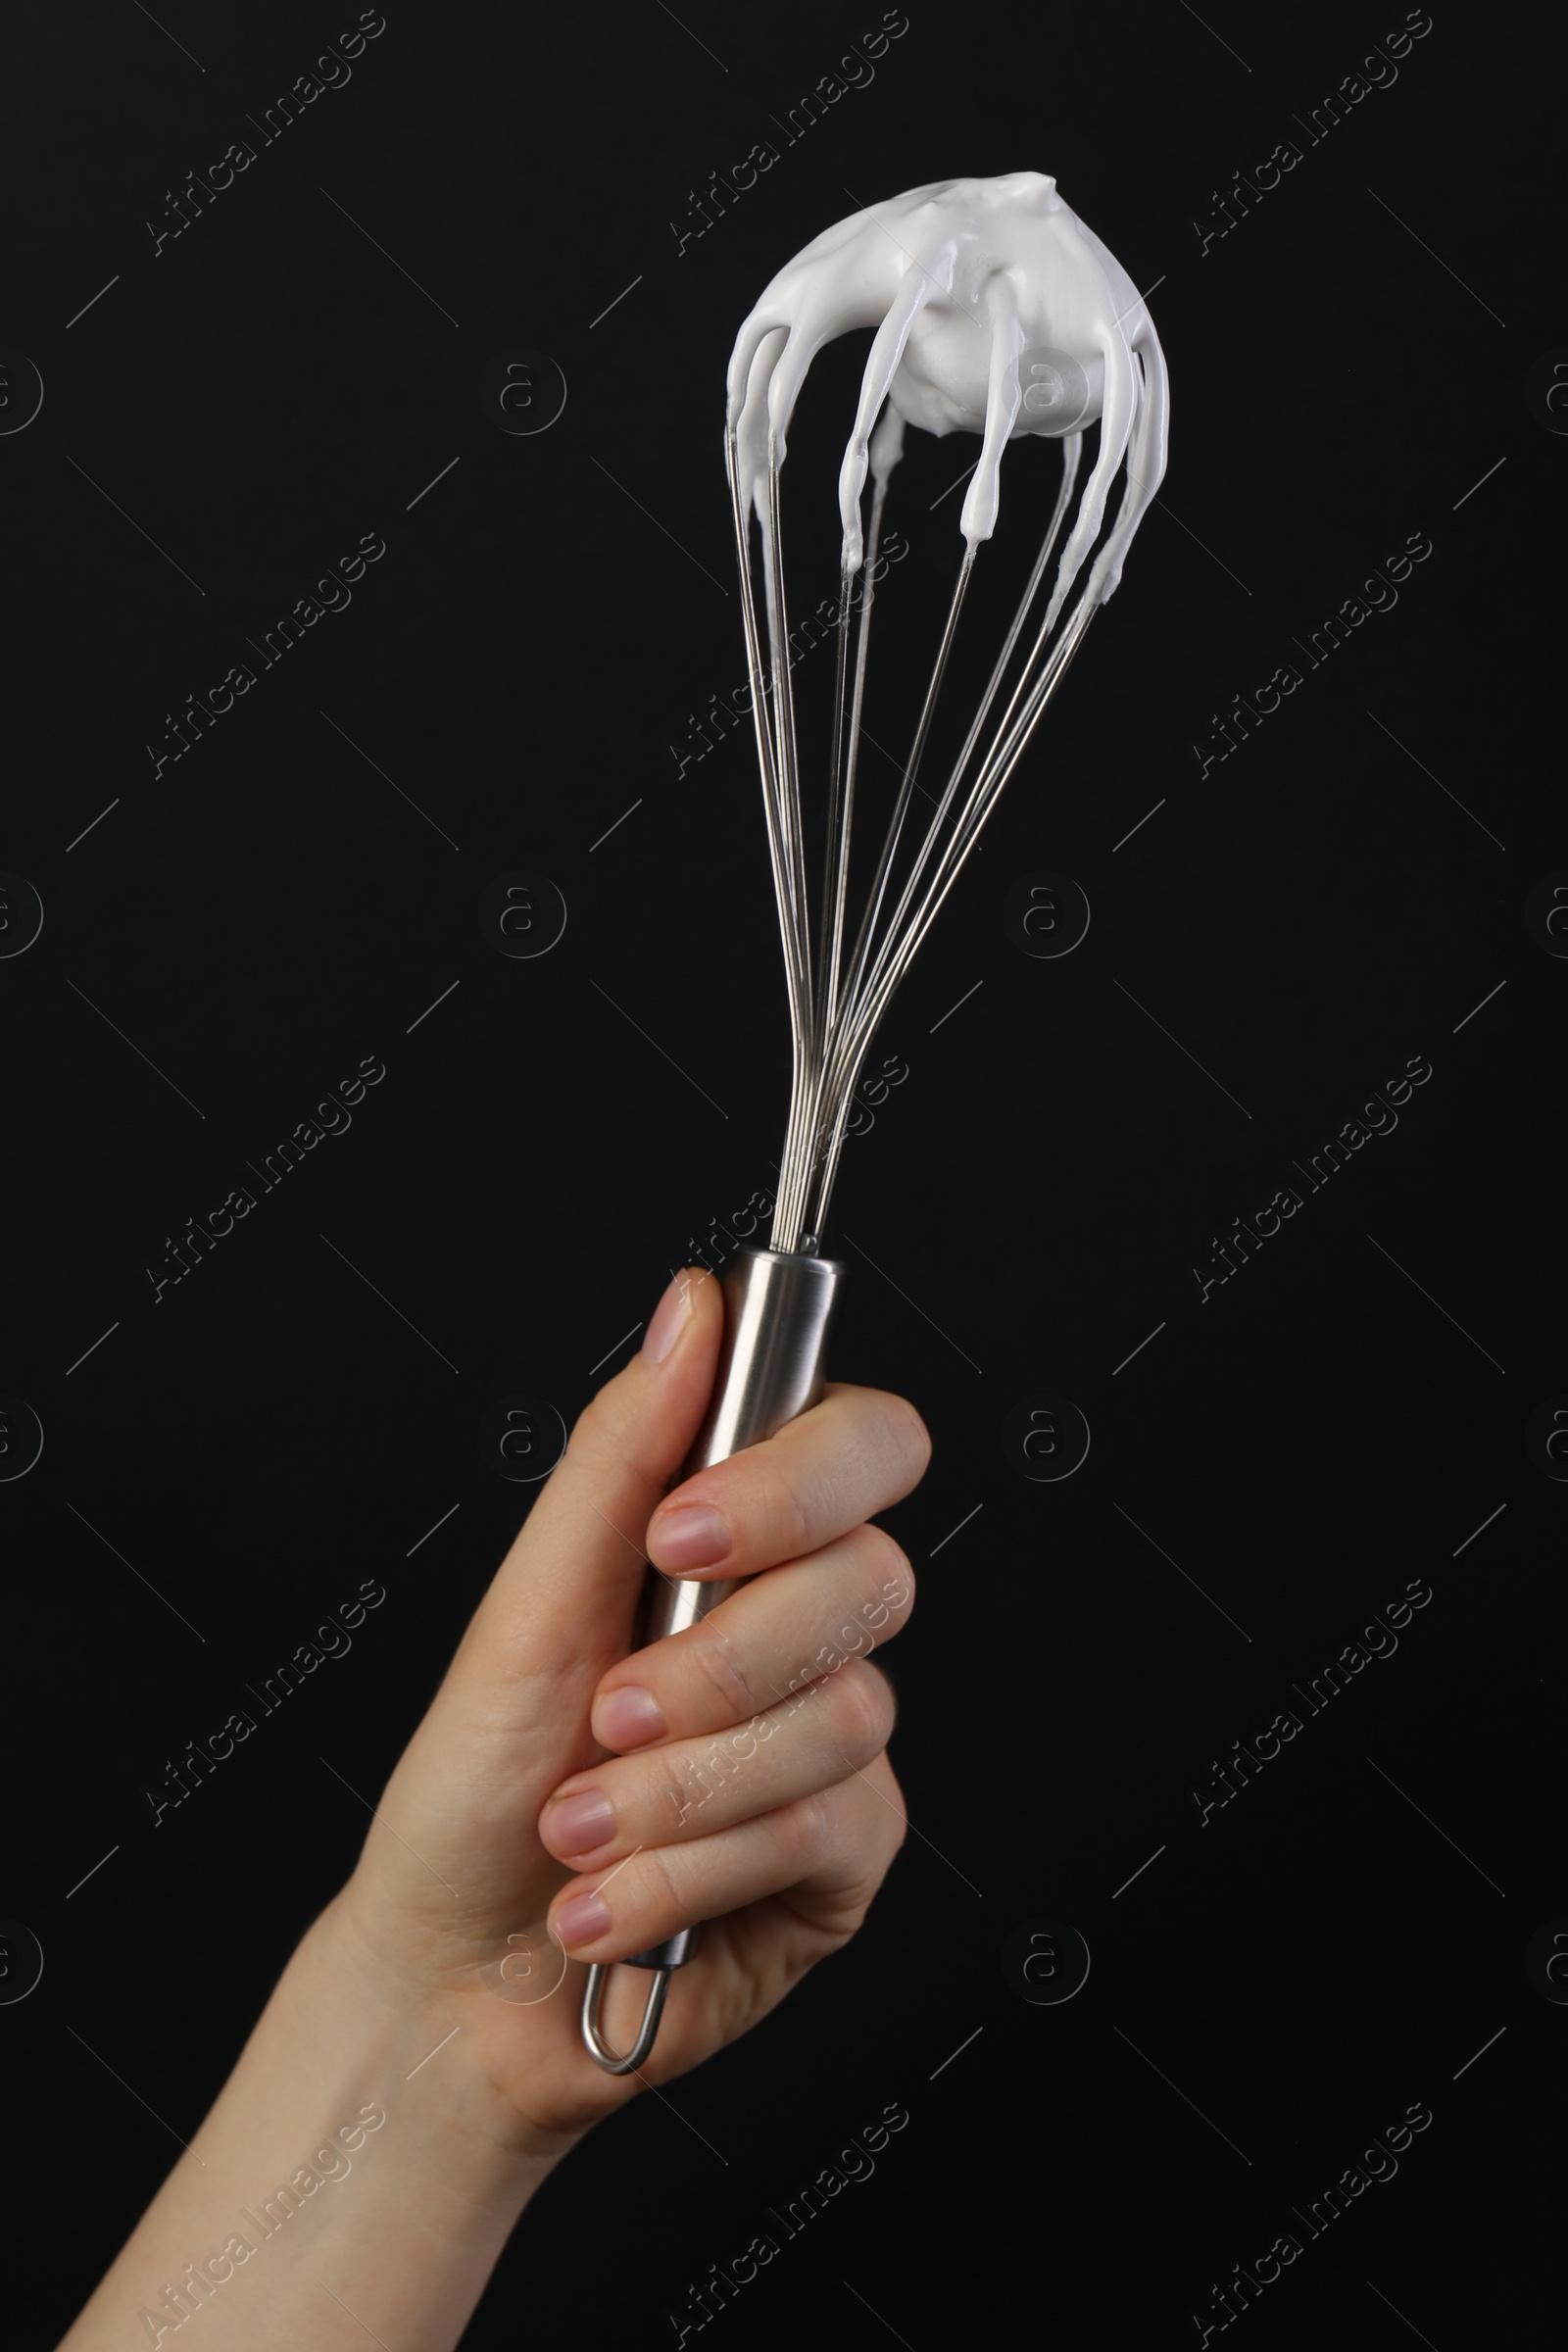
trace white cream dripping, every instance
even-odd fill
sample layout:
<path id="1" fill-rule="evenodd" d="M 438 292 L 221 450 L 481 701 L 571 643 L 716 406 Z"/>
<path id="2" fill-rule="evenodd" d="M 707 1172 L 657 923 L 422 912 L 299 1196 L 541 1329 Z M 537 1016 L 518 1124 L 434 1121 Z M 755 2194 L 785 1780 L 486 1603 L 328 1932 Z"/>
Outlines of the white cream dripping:
<path id="1" fill-rule="evenodd" d="M 1098 460 L 1058 565 L 1046 625 L 1054 621 L 1102 526 L 1107 494 L 1125 456 L 1128 477 L 1119 515 L 1089 575 L 1090 602 L 1108 599 L 1120 577 L 1125 551 L 1164 475 L 1169 386 L 1157 335 L 1137 288 L 1108 250 L 1060 198 L 1051 175 L 1019 172 L 933 183 L 853 215 L 819 235 L 775 276 L 740 330 L 728 369 L 728 423 L 738 431 L 741 499 L 755 503 L 765 531 L 767 469 L 784 462 L 790 418 L 810 362 L 824 344 L 857 327 L 876 330 L 840 476 L 844 569 L 857 572 L 864 559 L 859 505 L 868 466 L 884 482 L 901 456 L 906 421 L 939 436 L 957 429 L 983 434 L 982 451 L 962 506 L 959 527 L 971 551 L 994 531 L 999 506 L 1001 457 L 1007 440 L 1026 433 L 1064 438 L 1101 421 Z"/>

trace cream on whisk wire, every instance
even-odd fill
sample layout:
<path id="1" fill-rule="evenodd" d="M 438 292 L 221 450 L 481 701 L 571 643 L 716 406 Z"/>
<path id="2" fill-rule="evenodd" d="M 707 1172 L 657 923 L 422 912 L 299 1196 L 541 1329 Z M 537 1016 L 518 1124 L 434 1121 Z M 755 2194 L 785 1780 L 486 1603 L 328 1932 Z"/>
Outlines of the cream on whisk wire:
<path id="1" fill-rule="evenodd" d="M 1118 520 L 1090 573 L 1089 594 L 1100 603 L 1117 586 L 1125 552 L 1165 469 L 1166 370 L 1152 319 L 1133 282 L 1104 245 L 1058 195 L 1053 176 L 1027 172 L 932 183 L 852 215 L 818 236 L 775 275 L 740 330 L 728 369 L 728 423 L 737 430 L 742 494 L 763 517 L 767 467 L 784 460 L 790 419 L 810 362 L 825 343 L 857 327 L 876 329 L 839 482 L 844 570 L 858 571 L 863 556 L 859 502 L 869 465 L 882 480 L 900 456 L 905 422 L 938 435 L 960 429 L 983 434 L 981 453 L 962 506 L 959 527 L 971 550 L 993 533 L 999 509 L 1001 457 L 1008 439 L 1024 434 L 1063 437 L 1101 422 L 1099 456 L 1058 567 L 1048 619 L 1054 620 L 1100 531 L 1111 483 L 1125 456 L 1129 477 Z"/>

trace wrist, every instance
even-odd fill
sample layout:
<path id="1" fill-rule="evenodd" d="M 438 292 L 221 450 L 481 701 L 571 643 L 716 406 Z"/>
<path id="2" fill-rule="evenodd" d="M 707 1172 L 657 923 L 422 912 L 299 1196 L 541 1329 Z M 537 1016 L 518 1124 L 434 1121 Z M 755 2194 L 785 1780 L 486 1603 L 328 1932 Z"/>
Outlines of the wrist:
<path id="1" fill-rule="evenodd" d="M 524 2205 L 572 2139 L 524 2132 L 476 2058 L 459 1995 L 398 1976 L 368 1945 L 351 1882 L 302 1937 L 220 2097 L 67 2339 L 68 2352 L 106 2352 L 130 2334 L 168 2347 L 185 2320 L 201 2312 L 207 2352 L 307 2352 L 341 2340 L 335 2294 L 346 2294 L 358 2322 L 408 2352 L 451 2352 Z"/>
<path id="2" fill-rule="evenodd" d="M 521 2110 L 496 2077 L 487 2027 L 496 2022 L 489 1999 L 475 2006 L 477 1969 L 452 1970 L 445 1956 L 421 1968 L 416 1936 L 386 1924 L 375 1892 L 355 1874 L 307 1932 L 290 1966 L 326 2014 L 354 2018 L 353 2033 L 368 2032 L 381 2053 L 379 2072 L 390 2104 L 418 2122 L 419 2161 L 440 2170 L 465 2201 L 510 2208 L 513 2223 L 537 2186 L 583 2134 L 579 2131 L 547 2131 Z"/>

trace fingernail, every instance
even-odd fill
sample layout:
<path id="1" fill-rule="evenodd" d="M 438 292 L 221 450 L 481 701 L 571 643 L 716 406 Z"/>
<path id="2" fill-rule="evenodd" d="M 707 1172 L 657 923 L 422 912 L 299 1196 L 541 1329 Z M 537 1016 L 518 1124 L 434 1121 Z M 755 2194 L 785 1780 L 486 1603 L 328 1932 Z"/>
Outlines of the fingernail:
<path id="1" fill-rule="evenodd" d="M 593 1710 L 592 1727 L 596 1739 L 605 1746 L 620 1750 L 636 1749 L 667 1736 L 667 1725 L 658 1704 L 645 1689 L 623 1685 L 602 1697 Z"/>
<path id="2" fill-rule="evenodd" d="M 555 1916 L 551 1926 L 555 1937 L 568 1950 L 598 1939 L 612 1926 L 609 1908 L 597 1892 L 577 1896 L 564 1906 Z"/>
<path id="3" fill-rule="evenodd" d="M 599 1789 L 589 1789 L 566 1797 L 548 1809 L 540 1826 L 542 1839 L 559 1857 L 567 1858 L 593 1851 L 612 1838 L 615 1826 L 613 1808 Z"/>
<path id="4" fill-rule="evenodd" d="M 664 1292 L 648 1326 L 641 1352 L 651 1363 L 660 1363 L 669 1354 L 692 1310 L 689 1277 L 683 1273 L 676 1275 Z"/>
<path id="5" fill-rule="evenodd" d="M 661 1565 L 674 1570 L 704 1568 L 724 1559 L 731 1547 L 731 1533 L 727 1522 L 719 1512 L 706 1505 L 683 1505 L 662 1518 L 655 1541 Z"/>

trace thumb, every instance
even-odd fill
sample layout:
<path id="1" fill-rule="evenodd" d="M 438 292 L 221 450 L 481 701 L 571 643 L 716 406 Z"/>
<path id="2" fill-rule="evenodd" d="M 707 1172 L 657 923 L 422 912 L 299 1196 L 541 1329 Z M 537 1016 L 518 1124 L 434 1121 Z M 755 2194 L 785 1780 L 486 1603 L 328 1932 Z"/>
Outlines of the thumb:
<path id="1" fill-rule="evenodd" d="M 647 1568 L 646 1525 L 689 1452 L 711 1392 L 723 1324 L 722 1286 L 708 1269 L 689 1268 L 674 1276 L 651 1318 L 640 1352 L 594 1396 L 573 1427 L 565 1452 L 549 1478 L 465 1638 L 453 1670 L 456 1680 L 511 1685 L 523 1699 L 532 1677 L 583 1679 L 585 1690 L 627 1648 Z"/>

